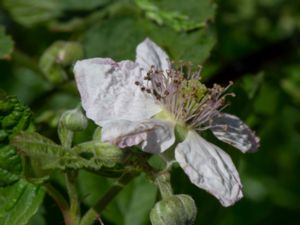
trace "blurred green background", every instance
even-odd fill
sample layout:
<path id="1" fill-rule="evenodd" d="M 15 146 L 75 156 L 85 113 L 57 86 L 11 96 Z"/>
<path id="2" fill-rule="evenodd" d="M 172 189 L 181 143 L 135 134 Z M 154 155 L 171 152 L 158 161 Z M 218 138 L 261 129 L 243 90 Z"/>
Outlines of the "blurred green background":
<path id="1" fill-rule="evenodd" d="M 221 146 L 232 156 L 239 171 L 244 188 L 245 197 L 235 205 L 229 208 L 223 208 L 215 198 L 193 186 L 179 168 L 173 170 L 172 179 L 176 193 L 188 193 L 195 199 L 198 209 L 198 216 L 195 224 L 224 225 L 262 225 L 297 224 L 300 218 L 300 115 L 300 1 L 292 0 L 229 0 L 223 1 L 201 0 L 84 0 L 0 0 L 0 88 L 12 95 L 16 95 L 20 100 L 31 108 L 37 131 L 57 141 L 56 131 L 57 121 L 62 111 L 76 106 L 79 102 L 79 97 L 73 81 L 72 66 L 75 60 L 82 58 L 97 57 L 110 57 L 116 60 L 134 59 L 136 45 L 148 36 L 165 49 L 172 58 L 178 60 L 189 60 L 196 64 L 203 64 L 203 80 L 209 85 L 216 83 L 227 84 L 232 80 L 235 84 L 233 90 L 237 96 L 230 99 L 231 105 L 226 109 L 242 118 L 256 131 L 261 140 L 261 146 L 258 152 L 251 154 L 243 154 L 232 148 L 213 139 L 211 141 Z M 155 188 L 141 176 L 123 190 L 113 203 L 105 211 L 102 218 L 105 225 L 149 225 L 148 214 L 157 196 Z M 82 171 L 78 184 L 85 205 L 83 209 L 94 202 L 109 187 L 110 181 Z M 46 196 L 43 205 L 31 221 L 29 225 L 63 224 L 61 215 L 53 201 Z M 88 134 L 81 134 L 77 136 L 78 142 L 87 138 Z M 60 185 L 60 178 L 54 177 L 55 182 Z"/>

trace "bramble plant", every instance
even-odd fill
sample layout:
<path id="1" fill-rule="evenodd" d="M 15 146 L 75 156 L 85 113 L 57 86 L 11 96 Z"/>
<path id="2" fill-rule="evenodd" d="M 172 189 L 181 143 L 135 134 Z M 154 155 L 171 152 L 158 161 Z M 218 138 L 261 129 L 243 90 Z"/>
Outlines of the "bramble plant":
<path id="1" fill-rule="evenodd" d="M 125 60 L 118 63 L 108 58 L 96 58 L 77 61 L 74 67 L 75 78 L 81 97 L 81 103 L 86 113 L 79 107 L 64 112 L 58 122 L 58 134 L 60 145 L 36 132 L 28 131 L 16 132 L 26 128 L 24 120 L 28 120 L 28 111 L 24 110 L 16 100 L 3 94 L 1 101 L 2 125 L 3 141 L 10 134 L 10 142 L 21 158 L 25 178 L 37 184 L 42 184 L 47 192 L 56 202 L 62 211 L 66 225 L 91 225 L 100 216 L 102 211 L 118 192 L 132 179 L 142 173 L 146 174 L 149 180 L 156 184 L 162 198 L 152 209 L 150 218 L 153 225 L 174 224 L 193 224 L 196 217 L 197 208 L 192 197 L 184 194 L 177 195 L 173 194 L 169 176 L 175 159 L 195 185 L 214 195 L 225 206 L 232 205 L 242 197 L 242 185 L 237 171 L 228 155 L 217 146 L 206 141 L 200 134 L 209 129 L 219 139 L 234 146 L 244 152 L 257 150 L 260 141 L 249 128 L 238 117 L 221 112 L 224 108 L 227 89 L 218 85 L 208 88 L 200 80 L 200 69 L 193 71 L 192 65 L 181 63 L 177 66 L 171 63 L 165 52 L 148 38 L 137 46 L 136 62 Z M 110 177 L 116 177 L 115 172 L 120 174 L 118 180 L 99 201 L 82 215 L 80 208 L 80 200 L 76 187 L 77 172 L 83 168 Z M 86 116 L 99 125 L 92 140 L 74 145 L 73 138 L 76 132 L 84 131 L 89 124 Z M 68 201 L 49 183 L 49 177 L 53 170 L 60 170 L 64 175 Z M 164 162 L 162 169 L 148 163 L 153 154 L 158 154 Z M 21 113 L 26 113 L 24 119 Z"/>
<path id="2" fill-rule="evenodd" d="M 288 182 L 291 177 L 277 178 L 280 167 L 285 175 L 290 173 L 296 158 L 274 156 L 270 163 L 265 162 L 268 147 L 264 140 L 272 142 L 274 137 L 268 137 L 271 131 L 280 130 L 278 137 L 286 131 L 291 140 L 279 145 L 280 139 L 271 146 L 298 146 L 298 136 L 287 132 L 297 128 L 297 120 L 292 120 L 298 113 L 299 96 L 297 71 L 299 66 L 291 63 L 285 70 L 290 76 L 275 78 L 257 69 L 257 76 L 248 75 L 256 68 L 255 54 L 248 59 L 242 55 L 253 51 L 257 48 L 249 38 L 265 33 L 270 40 L 274 41 L 277 34 L 292 32 L 293 25 L 285 13 L 276 31 L 271 34 L 266 18 L 259 19 L 253 14 L 260 4 L 267 8 L 267 1 L 251 3 L 237 13 L 221 12 L 215 18 L 217 2 L 209 0 L 194 1 L 104 0 L 2 0 L 0 4 L 0 69 L 1 73 L 0 90 L 0 225 L 96 225 L 178 225 L 211 224 L 240 224 L 248 209 L 250 202 L 258 202 L 269 199 L 281 206 L 298 209 L 297 198 L 292 194 L 282 198 L 289 192 L 277 183 Z M 244 34 L 246 27 L 234 21 L 248 21 L 250 17 L 255 19 L 255 29 L 250 35 Z M 281 165 L 276 173 L 276 178 L 256 176 L 269 168 L 277 168 L 275 162 Z M 222 213 L 226 211 L 242 218 L 231 216 L 223 220 Z M 229 3 L 219 2 L 219 7 L 235 8 Z M 257 215 L 246 224 L 259 225 L 253 221 L 261 216 Z M 231 4 L 238 8 L 237 0 L 230 0 Z M 250 156 L 259 149 L 261 144 L 264 150 Z M 286 120 L 296 125 L 284 126 Z M 242 66 L 249 64 L 250 72 Z M 275 123 L 276 116 L 284 118 Z M 285 101 L 289 95 L 294 101 Z M 293 13 L 292 7 L 285 11 Z M 231 24 L 230 32 L 226 24 Z M 258 58 L 259 63 L 265 59 Z"/>

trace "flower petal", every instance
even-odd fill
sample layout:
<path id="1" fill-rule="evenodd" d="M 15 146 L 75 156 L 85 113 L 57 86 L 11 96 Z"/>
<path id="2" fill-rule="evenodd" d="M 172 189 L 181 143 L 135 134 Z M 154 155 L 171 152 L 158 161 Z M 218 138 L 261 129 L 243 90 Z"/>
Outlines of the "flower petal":
<path id="1" fill-rule="evenodd" d="M 117 145 L 122 148 L 138 145 L 142 147 L 143 151 L 150 153 L 160 153 L 168 149 L 175 141 L 174 128 L 174 124 L 169 122 L 151 119 L 152 120 L 148 120 L 135 122 L 123 120 L 115 121 L 107 123 L 103 126 L 102 131 L 102 141 L 107 141 L 113 144 Z"/>
<path id="2" fill-rule="evenodd" d="M 170 64 L 168 55 L 156 44 L 151 40 L 147 37 L 143 42 L 138 45 L 136 51 L 136 62 L 147 71 L 149 70 L 151 66 L 153 66 L 157 69 L 162 70 L 167 70 L 170 68 Z"/>
<path id="3" fill-rule="evenodd" d="M 138 64 L 130 61 L 124 61 L 117 63 L 110 59 L 100 58 L 95 58 L 79 61 L 77 61 L 74 68 L 75 78 L 81 97 L 82 105 L 86 112 L 88 117 L 93 120 L 100 126 L 105 122 L 109 121 L 122 119 L 127 120 L 137 121 L 149 118 L 160 111 L 160 107 L 155 102 L 153 96 L 141 91 L 140 87 L 135 84 L 136 80 L 143 84 L 144 81 L 141 69 Z"/>
<path id="4" fill-rule="evenodd" d="M 238 173 L 230 157 L 222 150 L 218 147 L 206 141 L 194 131 L 189 131 L 185 140 L 176 147 L 175 152 L 175 158 L 193 183 L 197 186 L 207 191 L 219 199 L 219 200 L 223 206 L 230 206 L 243 197 L 241 189 L 242 187 Z"/>
<path id="5" fill-rule="evenodd" d="M 220 140 L 226 143 L 230 144 L 243 152 L 252 152 L 256 151 L 259 146 L 259 139 L 250 128 L 237 117 L 236 116 L 224 113 L 221 113 L 212 119 L 212 126 L 211 130 L 216 137 Z"/>

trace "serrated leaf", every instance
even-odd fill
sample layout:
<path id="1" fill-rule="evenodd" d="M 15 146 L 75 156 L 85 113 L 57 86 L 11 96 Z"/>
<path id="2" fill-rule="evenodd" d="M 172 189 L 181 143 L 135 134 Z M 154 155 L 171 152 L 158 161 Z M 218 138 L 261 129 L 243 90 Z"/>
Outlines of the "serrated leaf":
<path id="1" fill-rule="evenodd" d="M 169 11 L 177 11 L 183 14 L 188 16 L 191 20 L 198 21 L 205 21 L 213 19 L 215 14 L 216 6 L 213 0 L 192 0 L 178 1 L 174 2 L 173 0 L 153 0 L 152 2 L 158 7 L 164 10 Z"/>
<path id="2" fill-rule="evenodd" d="M 69 168 L 73 169 L 88 168 L 98 169 L 102 167 L 103 163 L 98 161 L 94 162 L 86 159 L 76 154 L 76 152 L 72 151 L 54 143 L 54 142 L 47 138 L 37 133 L 31 132 L 21 132 L 17 135 L 13 137 L 12 144 L 17 150 L 37 160 L 39 160 L 44 169 L 61 169 L 63 170 Z"/>
<path id="3" fill-rule="evenodd" d="M 56 144 L 49 139 L 37 133 L 31 132 L 21 132 L 12 139 L 12 145 L 16 147 L 17 150 L 24 154 L 37 159 L 42 160 L 44 168 L 53 167 L 57 167 L 63 169 L 70 167 L 70 168 L 77 167 L 78 157 L 70 152 L 66 149 Z"/>
<path id="4" fill-rule="evenodd" d="M 9 96 L 4 93 L 3 92 L 0 96 L 0 143 L 4 144 L 8 144 L 8 141 L 9 137 L 13 135 L 19 131 L 25 129 L 29 126 L 31 115 L 30 109 L 19 102 L 17 98 L 14 96 Z"/>
<path id="5" fill-rule="evenodd" d="M 0 187 L 6 186 L 18 180 L 19 180 L 19 176 L 21 169 L 21 165 L 19 156 L 17 155 L 15 151 L 11 146 L 7 145 L 0 148 Z"/>
<path id="6" fill-rule="evenodd" d="M 43 199 L 44 191 L 39 186 L 35 186 L 20 177 L 21 169 L 21 164 L 19 156 L 16 153 L 13 147 L 7 144 L 8 140 L 1 140 L 0 147 L 0 222 L 1 225 L 23 225 L 27 224 L 30 218 L 35 214 Z M 30 120 L 30 110 L 19 102 L 16 97 L 11 96 L 7 96 L 4 92 L 0 91 L 0 111 L 1 133 L 5 132 L 7 136 L 11 136 L 22 129 L 26 129 Z"/>
<path id="7" fill-rule="evenodd" d="M 94 26 L 87 32 L 84 35 L 83 43 L 88 57 L 109 57 L 115 60 L 131 59 L 135 59 L 135 49 L 138 44 L 143 41 L 146 37 L 150 38 L 167 51 L 171 58 L 170 59 L 191 61 L 198 64 L 203 62 L 208 56 L 214 44 L 214 37 L 207 29 L 201 29 L 197 31 L 188 33 L 186 32 L 176 32 L 171 28 L 164 26 L 158 26 L 151 21 L 141 18 L 136 18 L 133 16 L 124 16 L 119 18 L 115 18 Z"/>
<path id="8" fill-rule="evenodd" d="M 44 195 L 44 191 L 42 188 L 29 183 L 22 179 L 12 185 L 4 187 L 0 187 L 0 225 L 25 225 L 29 220 L 36 212 L 42 202 Z"/>
<path id="9" fill-rule="evenodd" d="M 191 19 L 189 16 L 180 12 L 181 9 L 179 8 L 178 7 L 176 11 L 168 11 L 161 8 L 156 5 L 153 1 L 147 0 L 135 0 L 136 4 L 143 10 L 144 10 L 147 17 L 148 18 L 154 21 L 160 25 L 164 25 L 168 26 L 172 28 L 176 31 L 189 31 L 205 27 L 206 23 L 206 20 L 202 21 L 196 20 Z M 213 15 L 213 11 L 212 9 L 212 13 Z M 199 1 L 198 4 L 196 5 L 199 5 Z"/>
<path id="10" fill-rule="evenodd" d="M 5 59 L 9 58 L 11 53 L 12 53 L 14 45 L 14 43 L 11 37 L 5 33 L 5 28 L 2 26 L 0 26 L 0 59 Z"/>

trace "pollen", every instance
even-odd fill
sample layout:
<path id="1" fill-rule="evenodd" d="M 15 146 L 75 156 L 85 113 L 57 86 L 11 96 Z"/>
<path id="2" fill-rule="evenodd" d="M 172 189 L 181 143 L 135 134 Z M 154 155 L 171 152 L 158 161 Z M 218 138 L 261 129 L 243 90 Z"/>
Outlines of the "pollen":
<path id="1" fill-rule="evenodd" d="M 181 62 L 176 64 L 172 61 L 170 69 L 165 71 L 159 70 L 152 66 L 145 76 L 143 84 L 136 82 L 136 85 L 140 86 L 141 90 L 146 93 L 152 95 L 157 102 L 162 105 L 165 110 L 171 114 L 174 119 L 183 123 L 190 127 L 199 131 L 205 130 L 211 126 L 210 122 L 214 116 L 218 115 L 219 111 L 226 107 L 225 102 L 225 97 L 232 94 L 230 93 L 226 93 L 227 89 L 233 84 L 231 83 L 225 88 L 216 84 L 211 88 L 207 88 L 201 81 L 200 73 L 201 75 L 202 66 L 193 67 L 193 66 L 190 62 L 185 63 Z"/>

